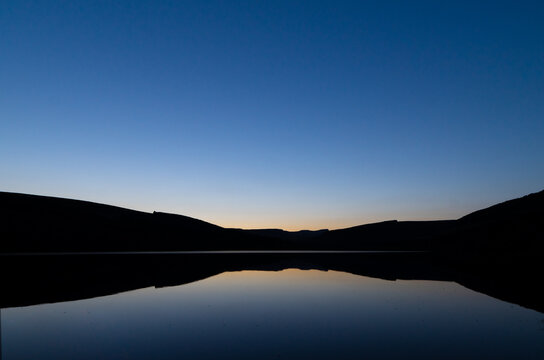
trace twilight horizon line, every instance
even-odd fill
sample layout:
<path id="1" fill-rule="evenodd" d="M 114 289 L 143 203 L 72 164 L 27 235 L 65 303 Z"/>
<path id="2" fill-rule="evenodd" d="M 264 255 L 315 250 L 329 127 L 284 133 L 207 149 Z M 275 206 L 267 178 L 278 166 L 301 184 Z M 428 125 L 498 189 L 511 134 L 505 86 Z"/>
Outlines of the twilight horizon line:
<path id="1" fill-rule="evenodd" d="M 431 221 L 452 220 L 456 220 L 464 216 L 479 210 L 511 200 L 544 191 L 542 188 L 533 192 L 525 193 L 515 197 L 501 199 L 490 204 L 474 209 L 468 211 L 458 216 L 449 218 L 434 218 L 430 217 L 414 218 L 395 218 L 379 219 L 374 221 L 362 222 L 336 227 L 313 227 L 315 228 L 301 227 L 290 228 L 283 226 L 256 226 L 252 227 L 248 226 L 231 226 L 218 223 L 200 217 L 188 215 L 188 214 L 165 211 L 160 209 L 145 210 L 127 207 L 122 205 L 105 202 L 92 201 L 90 200 L 40 194 L 26 193 L 7 191 L 15 194 L 30 195 L 80 201 L 104 205 L 117 207 L 125 209 L 149 213 L 157 212 L 190 217 L 194 219 L 205 221 L 211 224 L 220 226 L 224 228 L 251 230 L 255 229 L 266 230 L 303 231 L 332 230 L 344 229 L 357 226 L 390 221 Z"/>

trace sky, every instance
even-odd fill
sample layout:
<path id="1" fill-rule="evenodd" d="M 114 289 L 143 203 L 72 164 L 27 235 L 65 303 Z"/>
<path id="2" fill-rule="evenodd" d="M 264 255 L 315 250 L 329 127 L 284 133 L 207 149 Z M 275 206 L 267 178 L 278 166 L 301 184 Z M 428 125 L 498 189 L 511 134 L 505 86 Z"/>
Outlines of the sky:
<path id="1" fill-rule="evenodd" d="M 540 1 L 128 1 L 16 1 L 0 1 L 0 190 L 87 200 L 151 212 L 155 210 L 183 214 L 228 227 L 302 229 L 338 228 L 385 220 L 455 219 L 480 208 L 544 189 L 544 3 Z"/>

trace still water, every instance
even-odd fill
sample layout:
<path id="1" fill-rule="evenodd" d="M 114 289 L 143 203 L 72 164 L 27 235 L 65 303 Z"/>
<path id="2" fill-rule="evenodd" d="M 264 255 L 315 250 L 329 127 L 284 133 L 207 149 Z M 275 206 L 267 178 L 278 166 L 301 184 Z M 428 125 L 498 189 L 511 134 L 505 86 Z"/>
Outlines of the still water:
<path id="1" fill-rule="evenodd" d="M 453 282 L 417 280 L 384 280 L 335 271 L 286 269 L 281 271 L 244 271 L 226 272 L 184 285 L 160 288 L 148 288 L 84 300 L 1 309 L 1 359 L 307 359 L 462 359 L 544 359 L 544 314 L 502 301 L 467 289 Z"/>

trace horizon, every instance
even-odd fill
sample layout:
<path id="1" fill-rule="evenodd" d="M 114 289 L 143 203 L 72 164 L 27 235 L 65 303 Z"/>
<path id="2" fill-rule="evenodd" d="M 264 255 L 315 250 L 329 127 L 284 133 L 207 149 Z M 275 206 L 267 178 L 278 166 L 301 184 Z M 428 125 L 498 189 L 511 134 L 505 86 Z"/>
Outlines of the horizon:
<path id="1" fill-rule="evenodd" d="M 388 220 L 450 220 L 504 201 L 541 191 L 544 183 L 544 42 L 544 4 L 533 2 L 459 2 L 448 4 L 420 1 L 412 3 L 289 2 L 247 3 L 142 1 L 137 3 L 64 3 L 37 1 L 0 4 L 0 35 L 3 45 L 0 73 L 5 86 L 0 97 L 0 190 L 89 201 L 147 212 L 158 211 L 184 215 L 229 228 L 301 230 L 335 229 Z"/>
<path id="2" fill-rule="evenodd" d="M 520 199 L 530 195 L 538 194 L 544 192 L 544 188 L 542 190 L 524 195 L 516 198 L 508 199 L 492 204 L 484 208 L 476 209 L 465 214 L 457 218 L 445 219 L 425 219 L 413 220 L 395 219 L 381 220 L 373 222 L 363 223 L 347 226 L 335 228 L 324 228 L 314 229 L 300 228 L 296 229 L 253 227 L 228 227 L 222 226 L 223 228 L 247 230 L 278 230 L 290 232 L 305 231 L 328 231 L 339 230 L 363 225 L 374 224 L 384 222 L 396 221 L 400 222 L 421 221 L 425 222 L 434 221 L 454 221 L 478 211 L 486 209 L 490 207 L 514 200 Z M 151 214 L 155 212 L 163 213 L 171 215 L 178 215 L 187 217 L 187 215 L 175 213 L 164 212 L 160 210 L 146 211 L 128 208 L 123 207 L 106 203 L 99 203 L 82 199 L 77 199 L 58 197 L 36 194 L 10 192 L 13 194 L 55 198 L 59 199 L 86 202 L 94 204 L 110 206 L 132 211 L 136 211 Z M 212 223 L 203 219 L 189 217 L 195 220 L 199 220 L 207 222 L 213 225 L 221 225 Z"/>

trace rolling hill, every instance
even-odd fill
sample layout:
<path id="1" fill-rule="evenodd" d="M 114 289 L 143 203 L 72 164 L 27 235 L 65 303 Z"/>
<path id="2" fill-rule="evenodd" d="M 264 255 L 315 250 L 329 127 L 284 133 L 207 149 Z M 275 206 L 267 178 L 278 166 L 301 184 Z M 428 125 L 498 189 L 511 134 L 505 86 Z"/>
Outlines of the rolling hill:
<path id="1" fill-rule="evenodd" d="M 510 200 L 470 214 L 456 220 L 430 221 L 388 221 L 351 227 L 346 229 L 290 232 L 277 229 L 247 230 L 223 228 L 207 222 L 185 216 L 159 212 L 149 213 L 85 201 L 5 192 L 0 192 L 0 235 L 2 239 L 0 251 L 4 253 L 31 252 L 90 252 L 125 251 L 251 250 L 423 250 L 446 251 L 542 251 L 544 235 L 544 190 L 518 199 Z"/>

